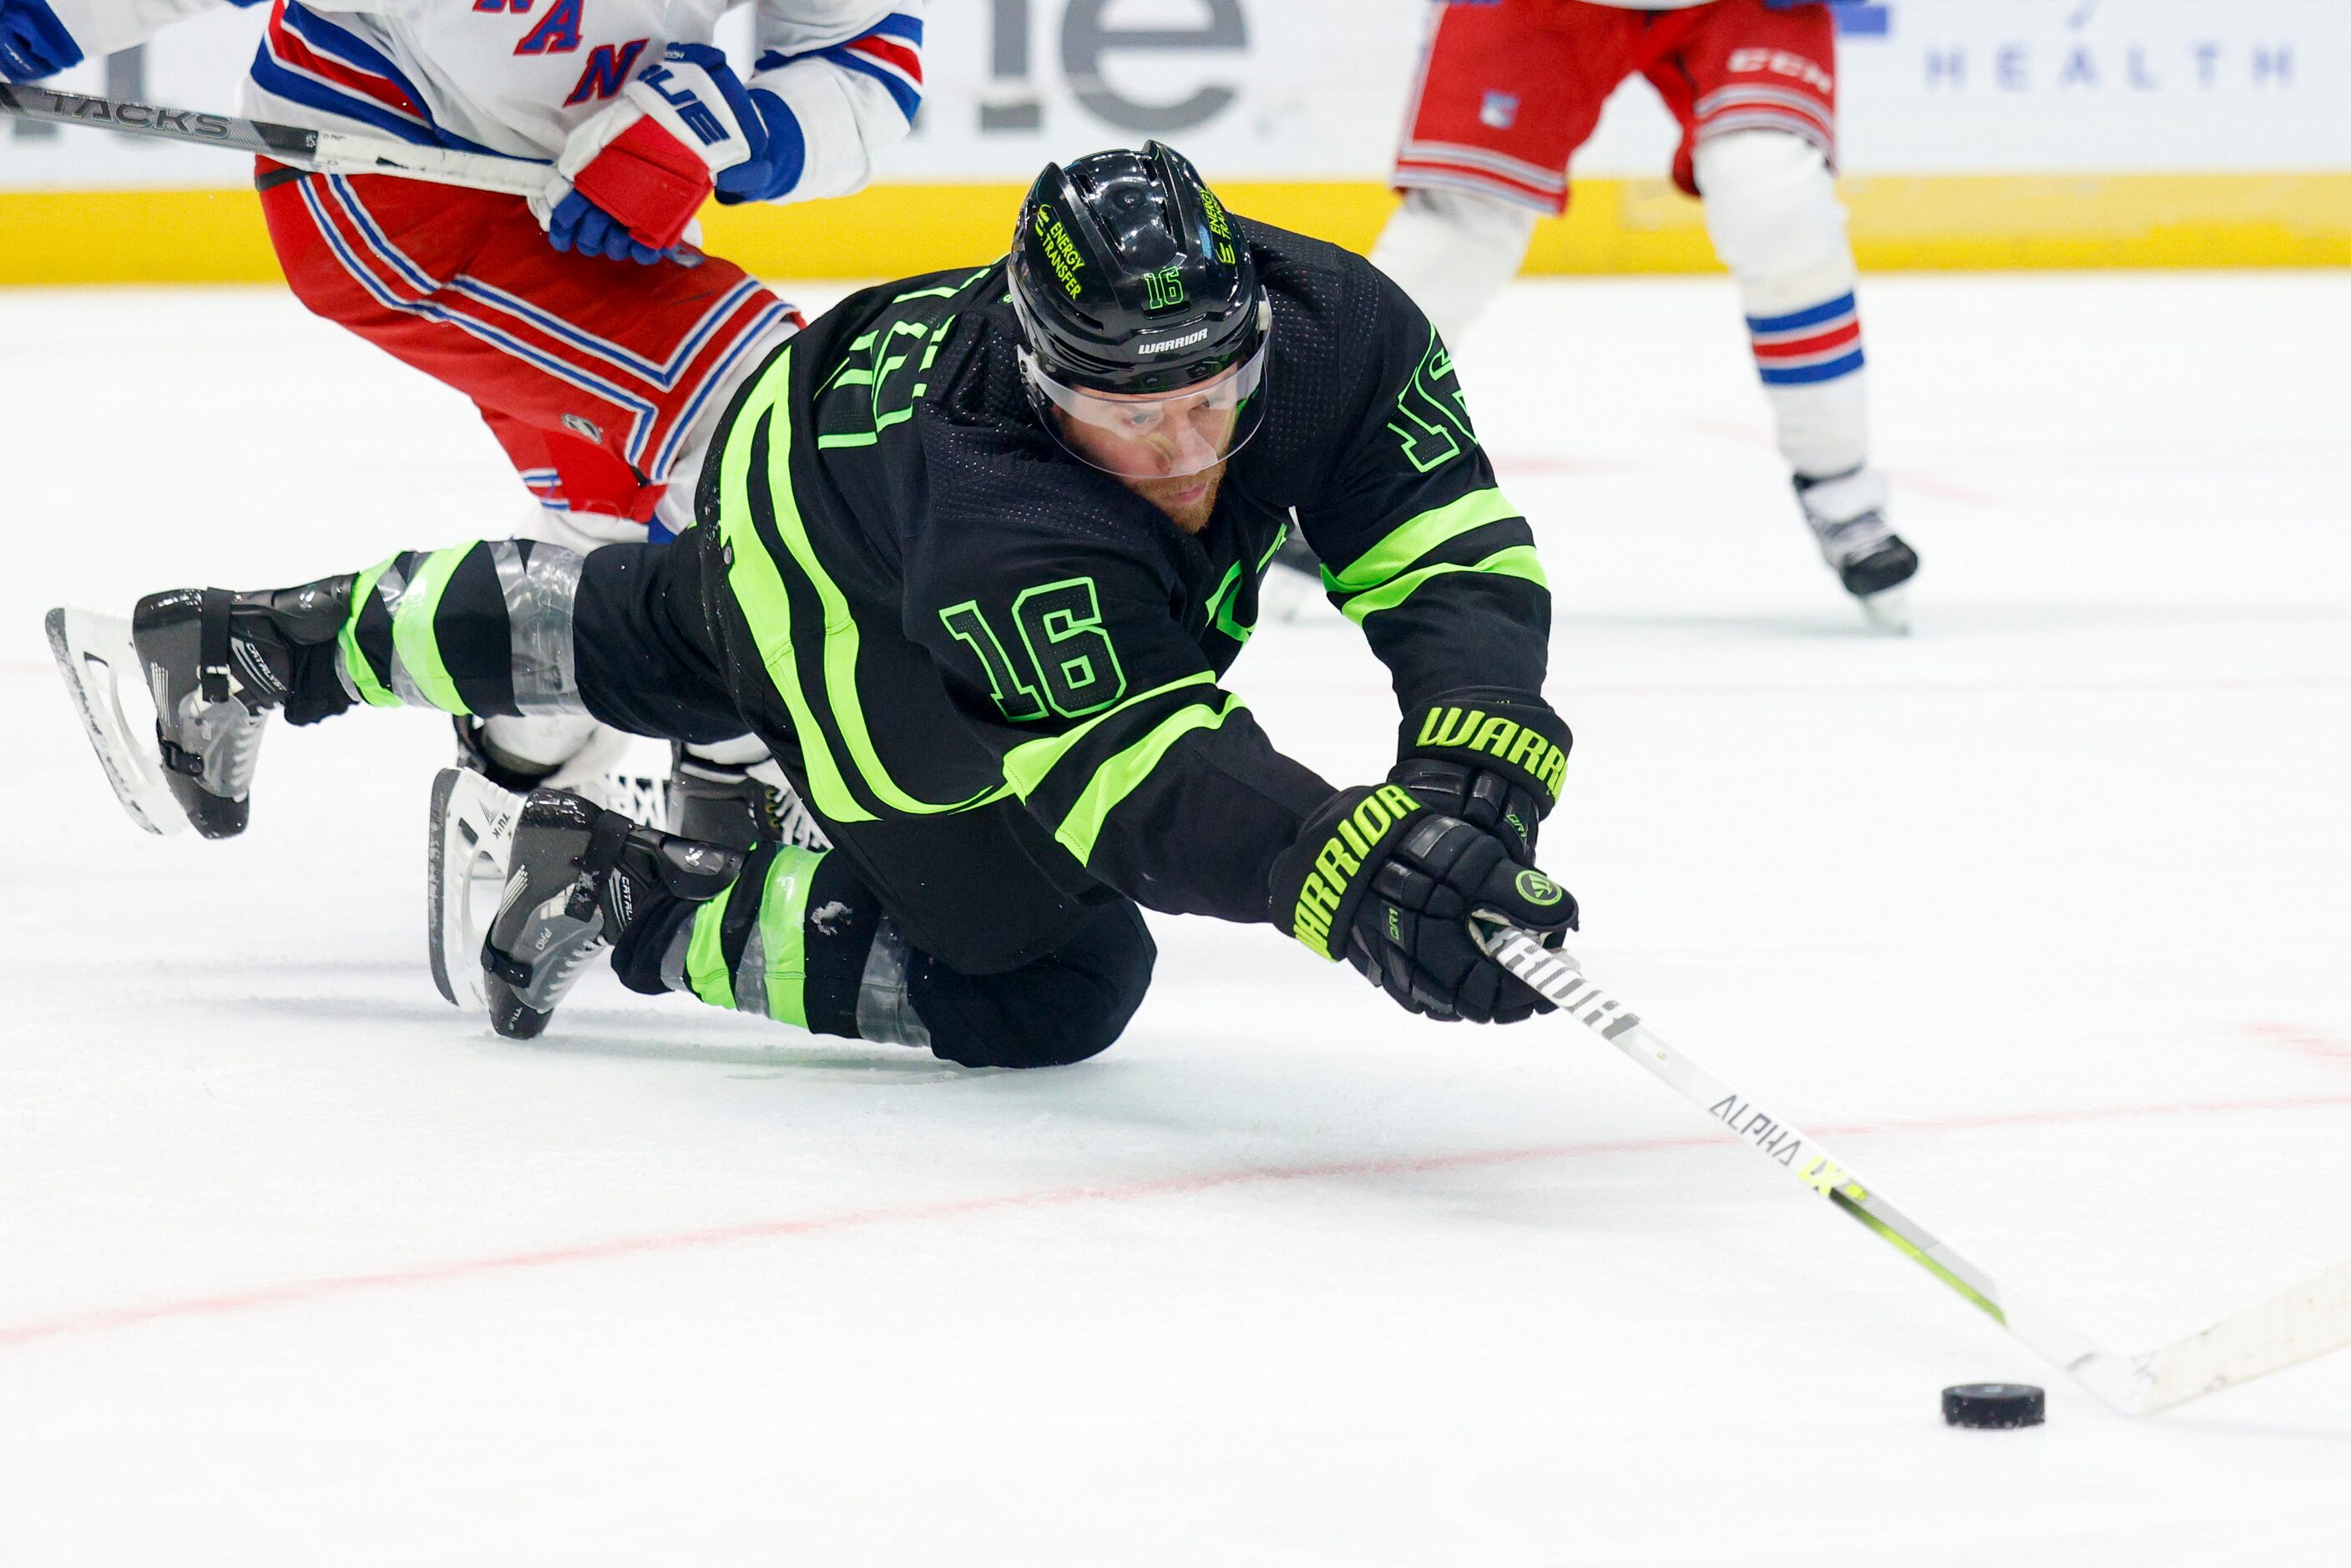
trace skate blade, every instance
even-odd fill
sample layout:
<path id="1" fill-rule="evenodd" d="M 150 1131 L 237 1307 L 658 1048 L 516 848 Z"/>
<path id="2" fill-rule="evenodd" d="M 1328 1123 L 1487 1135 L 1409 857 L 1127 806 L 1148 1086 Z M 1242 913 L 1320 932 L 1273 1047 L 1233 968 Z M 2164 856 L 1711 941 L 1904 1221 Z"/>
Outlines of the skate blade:
<path id="1" fill-rule="evenodd" d="M 444 768 L 435 778 L 432 790 L 428 845 L 428 931 L 431 968 L 438 990 L 453 1005 L 490 1006 L 479 959 L 486 919 L 476 906 L 485 898 L 494 904 L 503 889 L 524 797 L 500 789 L 480 774 L 468 769 Z"/>
<path id="2" fill-rule="evenodd" d="M 1897 585 L 1873 594 L 1858 598 L 1856 601 L 1865 622 L 1872 630 L 1893 635 L 1908 635 L 1911 626 L 1907 601 L 1907 585 Z"/>
<path id="3" fill-rule="evenodd" d="M 191 826 L 164 774 L 152 719 L 136 726 L 125 712 L 120 691 L 124 675 L 142 692 L 141 664 L 134 647 L 129 619 L 67 607 L 52 608 L 44 619 L 47 638 L 61 675 L 114 793 L 131 818 L 146 831 L 168 837 Z"/>

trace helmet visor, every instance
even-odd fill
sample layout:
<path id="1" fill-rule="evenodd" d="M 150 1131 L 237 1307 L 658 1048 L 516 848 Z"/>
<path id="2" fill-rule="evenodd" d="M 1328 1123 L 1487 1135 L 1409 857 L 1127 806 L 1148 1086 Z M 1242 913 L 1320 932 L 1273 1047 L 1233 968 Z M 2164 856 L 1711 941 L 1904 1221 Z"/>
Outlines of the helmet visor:
<path id="1" fill-rule="evenodd" d="M 1131 395 L 1072 387 L 1050 376 L 1026 348 L 1019 355 L 1024 381 L 1047 425 L 1063 447 L 1091 465 L 1127 480 L 1184 476 L 1208 470 L 1240 449 L 1263 423 L 1263 402 L 1259 396 L 1270 340 L 1267 337 L 1246 360 L 1202 382 L 1160 394 Z"/>

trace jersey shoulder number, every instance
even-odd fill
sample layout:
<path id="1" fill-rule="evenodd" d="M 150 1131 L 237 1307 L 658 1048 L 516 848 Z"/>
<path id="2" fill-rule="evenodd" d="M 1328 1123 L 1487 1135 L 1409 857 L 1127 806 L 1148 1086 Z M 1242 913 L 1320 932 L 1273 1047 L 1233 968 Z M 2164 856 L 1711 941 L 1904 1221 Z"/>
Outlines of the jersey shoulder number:
<path id="1" fill-rule="evenodd" d="M 1477 443 L 1467 412 L 1466 400 L 1446 346 L 1432 329 L 1418 364 L 1399 392 L 1388 429 L 1397 437 L 1406 460 L 1418 473 L 1426 473 L 1454 459 Z"/>
<path id="2" fill-rule="evenodd" d="M 977 656 L 995 703 L 1007 720 L 1017 723 L 1040 721 L 1051 716 L 1074 720 L 1112 706 L 1126 693 L 1126 677 L 1103 620 L 1094 579 L 1081 575 L 1023 589 L 1012 601 L 1009 615 L 993 622 L 976 600 L 967 600 L 938 612 L 946 632 Z M 999 632 L 997 622 L 1008 622 L 1009 637 Z"/>

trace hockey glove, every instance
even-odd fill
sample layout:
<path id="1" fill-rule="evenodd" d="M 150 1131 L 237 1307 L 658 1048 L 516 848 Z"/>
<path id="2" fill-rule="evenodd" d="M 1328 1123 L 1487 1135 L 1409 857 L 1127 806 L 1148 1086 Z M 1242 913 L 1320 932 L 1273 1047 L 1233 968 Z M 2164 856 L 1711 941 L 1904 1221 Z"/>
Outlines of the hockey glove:
<path id="1" fill-rule="evenodd" d="M 1441 1019 L 1510 1023 L 1553 1009 L 1481 950 L 1467 928 L 1472 912 L 1491 912 L 1553 946 L 1578 923 L 1574 897 L 1538 871 L 1515 864 L 1502 838 L 1427 807 L 1398 784 L 1342 790 L 1303 824 L 1296 842 L 1275 862 L 1270 888 L 1275 919 L 1312 951 L 1333 959 L 1343 956 L 1407 1010 Z"/>
<path id="2" fill-rule="evenodd" d="M 1531 867 L 1540 823 L 1557 802 L 1573 737 L 1565 724 L 1540 697 L 1492 689 L 1468 689 L 1447 695 L 1407 713 L 1400 729 L 1399 761 L 1387 776 L 1426 804 L 1501 837 L 1517 863 Z"/>
<path id="3" fill-rule="evenodd" d="M 715 189 L 758 188 L 769 179 L 769 135 L 762 107 L 744 89 L 719 50 L 708 45 L 672 43 L 660 61 L 641 71 L 614 105 L 574 129 L 556 163 L 557 177 L 533 204 L 557 249 L 648 264 L 658 260 L 680 243 L 690 222 Z"/>
<path id="4" fill-rule="evenodd" d="M 0 0 L 0 78 L 16 84 L 26 84 L 70 68 L 82 60 L 85 53 L 44 0 Z"/>

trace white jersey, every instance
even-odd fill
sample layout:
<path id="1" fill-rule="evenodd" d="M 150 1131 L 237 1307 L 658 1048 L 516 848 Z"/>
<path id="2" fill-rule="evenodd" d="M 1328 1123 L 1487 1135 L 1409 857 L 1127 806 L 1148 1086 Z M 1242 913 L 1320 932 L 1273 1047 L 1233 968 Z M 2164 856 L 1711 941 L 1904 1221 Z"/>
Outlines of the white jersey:
<path id="1" fill-rule="evenodd" d="M 659 59 L 670 42 L 711 43 L 718 18 L 745 0 L 278 0 L 244 91 L 244 112 L 256 119 L 551 162 L 574 129 L 610 105 L 637 71 Z M 842 194 L 866 183 L 877 155 L 905 134 L 921 95 L 922 0 L 753 0 L 756 58 L 747 84 L 775 93 L 799 120 L 807 149 L 803 176 L 782 201 Z M 221 0 L 53 0 L 59 19 L 90 56 L 128 47 L 180 18 L 214 8 Z"/>

